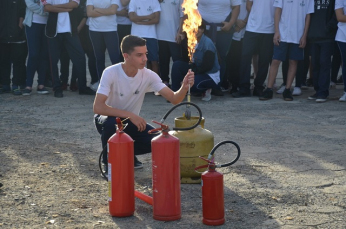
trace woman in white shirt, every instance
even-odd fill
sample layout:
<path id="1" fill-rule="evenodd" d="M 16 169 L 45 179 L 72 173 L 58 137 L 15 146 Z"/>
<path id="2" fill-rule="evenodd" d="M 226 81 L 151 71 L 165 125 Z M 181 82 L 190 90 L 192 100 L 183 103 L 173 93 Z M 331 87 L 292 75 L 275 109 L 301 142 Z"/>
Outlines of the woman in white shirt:
<path id="1" fill-rule="evenodd" d="M 100 80 L 105 66 L 105 52 L 107 48 L 109 55 L 110 59 L 113 65 L 120 62 L 120 58 L 119 43 L 117 29 L 117 15 L 116 17 L 117 10 L 120 4 L 119 0 L 87 0 L 87 15 L 89 18 L 89 32 L 95 55 L 96 59 L 97 72 Z"/>
<path id="2" fill-rule="evenodd" d="M 343 62 L 342 69 L 342 74 L 344 85 L 344 93 L 339 100 L 341 102 L 346 102 L 346 63 L 345 65 L 346 57 L 346 14 L 345 16 L 346 10 L 346 0 L 336 0 L 335 3 L 335 11 L 338 22 L 339 21 L 338 25 L 338 29 L 335 40 L 337 41 L 339 47 Z"/>
<path id="3" fill-rule="evenodd" d="M 48 50 L 48 43 L 47 38 L 45 35 L 45 28 L 48 18 L 48 13 L 44 11 L 44 7 L 40 0 L 25 0 L 26 6 L 27 6 L 25 18 L 23 22 L 25 26 L 28 48 L 28 56 L 26 70 L 26 87 L 21 94 L 26 95 L 30 95 L 32 91 L 33 80 L 36 72 L 38 73 L 38 82 L 37 93 L 42 94 L 47 94 L 48 90 L 44 86 L 46 70 L 49 65 Z"/>

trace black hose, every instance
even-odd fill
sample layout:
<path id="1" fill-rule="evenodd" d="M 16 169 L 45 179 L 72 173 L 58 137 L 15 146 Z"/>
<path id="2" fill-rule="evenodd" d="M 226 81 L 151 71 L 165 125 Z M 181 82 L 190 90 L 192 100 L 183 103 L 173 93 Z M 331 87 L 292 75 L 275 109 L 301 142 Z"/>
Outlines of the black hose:
<path id="1" fill-rule="evenodd" d="M 202 119 L 202 113 L 200 109 L 196 104 L 189 102 L 182 102 L 172 107 L 164 116 L 161 120 L 161 123 L 163 123 L 171 112 L 178 107 L 184 105 L 191 105 L 195 107 L 198 111 L 199 115 L 199 119 L 198 119 L 197 123 L 190 127 L 182 128 L 178 128 L 174 127 L 173 130 L 180 131 L 184 131 L 193 129 L 199 125 Z"/>
<path id="2" fill-rule="evenodd" d="M 213 155 L 217 148 L 218 148 L 222 145 L 229 143 L 234 145 L 234 147 L 235 145 L 238 151 L 237 157 L 232 161 L 228 163 L 220 165 L 221 166 L 216 166 L 219 167 L 226 167 L 231 165 L 235 163 L 240 157 L 241 152 L 240 148 L 238 144 L 232 141 L 223 141 L 214 146 L 209 155 L 208 154 L 208 158 L 212 156 L 213 156 Z"/>

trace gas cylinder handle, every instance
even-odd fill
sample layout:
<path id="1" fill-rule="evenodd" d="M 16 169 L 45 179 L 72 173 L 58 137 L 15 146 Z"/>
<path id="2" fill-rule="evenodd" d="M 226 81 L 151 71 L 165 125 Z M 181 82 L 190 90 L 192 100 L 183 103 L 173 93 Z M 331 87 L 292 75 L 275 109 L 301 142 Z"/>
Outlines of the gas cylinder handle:
<path id="1" fill-rule="evenodd" d="M 116 125 L 120 132 L 122 131 L 127 127 L 128 123 L 124 124 L 123 122 L 129 119 L 129 117 L 122 120 L 121 119 L 120 117 L 116 117 Z"/>
<path id="2" fill-rule="evenodd" d="M 223 141 L 214 146 L 209 155 L 208 156 L 208 160 L 210 160 L 213 156 L 213 155 L 217 148 L 218 148 L 222 145 L 229 143 L 230 144 L 234 144 L 232 145 L 236 146 L 237 150 L 237 157 L 232 161 L 228 163 L 220 165 L 215 166 L 218 167 L 226 167 L 231 165 L 235 163 L 240 157 L 241 152 L 240 148 L 238 144 L 232 141 Z"/>
<path id="3" fill-rule="evenodd" d="M 172 107 L 164 116 L 161 120 L 160 123 L 162 124 L 166 119 L 171 112 L 178 107 L 184 105 L 190 105 L 194 106 L 197 110 L 199 114 L 199 118 L 197 122 L 197 123 L 190 127 L 182 128 L 178 128 L 174 127 L 173 130 L 180 131 L 190 130 L 193 129 L 199 125 L 202 119 L 202 113 L 200 109 L 196 104 L 189 102 L 182 102 Z"/>

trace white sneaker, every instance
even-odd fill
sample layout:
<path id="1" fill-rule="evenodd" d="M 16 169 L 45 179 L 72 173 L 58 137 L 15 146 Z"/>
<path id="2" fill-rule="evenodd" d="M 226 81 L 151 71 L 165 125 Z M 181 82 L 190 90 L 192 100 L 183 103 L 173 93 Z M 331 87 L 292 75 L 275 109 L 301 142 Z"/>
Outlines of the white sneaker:
<path id="1" fill-rule="evenodd" d="M 277 94 L 282 94 L 284 91 L 286 86 L 285 85 L 281 85 L 279 89 L 279 90 L 276 91 Z"/>
<path id="2" fill-rule="evenodd" d="M 341 98 L 338 100 L 341 102 L 346 102 L 346 93 L 345 91 L 342 97 L 341 95 Z"/>
<path id="3" fill-rule="evenodd" d="M 203 101 L 210 101 L 211 99 L 211 93 L 212 89 L 208 89 L 208 91 L 207 89 L 203 97 L 202 98 Z"/>
<path id="4" fill-rule="evenodd" d="M 298 96 L 302 94 L 301 88 L 299 87 L 294 87 L 292 94 L 294 96 Z"/>
<path id="5" fill-rule="evenodd" d="M 90 88 L 94 91 L 97 91 L 99 85 L 99 81 L 91 85 L 90 84 Z"/>

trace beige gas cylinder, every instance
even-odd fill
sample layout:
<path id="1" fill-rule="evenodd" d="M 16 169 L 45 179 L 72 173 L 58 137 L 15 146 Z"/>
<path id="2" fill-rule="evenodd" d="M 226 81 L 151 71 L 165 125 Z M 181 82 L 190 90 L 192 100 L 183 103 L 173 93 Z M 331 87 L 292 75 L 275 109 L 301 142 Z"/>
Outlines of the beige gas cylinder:
<path id="1" fill-rule="evenodd" d="M 212 133 L 208 130 L 204 129 L 205 118 L 202 118 L 200 125 L 195 128 L 191 130 L 185 131 L 170 131 L 169 133 L 174 136 L 180 139 L 180 163 L 181 183 L 201 183 L 201 174 L 196 172 L 195 172 L 194 168 L 206 164 L 203 160 L 199 159 L 199 155 L 206 158 L 214 146 L 214 137 Z M 192 126 L 198 121 L 199 117 L 191 117 L 189 121 L 184 117 L 175 118 L 175 128 L 184 128 Z"/>

